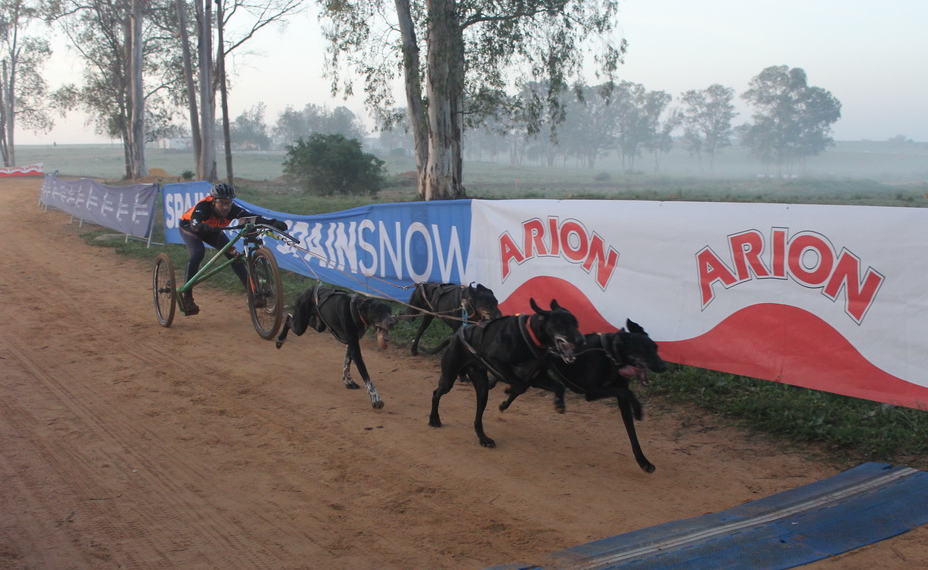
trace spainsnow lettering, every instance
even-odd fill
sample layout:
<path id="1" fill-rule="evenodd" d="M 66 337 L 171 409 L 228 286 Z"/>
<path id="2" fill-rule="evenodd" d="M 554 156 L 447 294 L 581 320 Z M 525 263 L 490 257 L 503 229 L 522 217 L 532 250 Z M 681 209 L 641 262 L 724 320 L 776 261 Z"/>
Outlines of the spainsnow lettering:
<path id="1" fill-rule="evenodd" d="M 568 219 L 561 222 L 558 217 L 549 217 L 545 222 L 537 218 L 524 221 L 522 225 L 521 244 L 506 231 L 499 239 L 499 246 L 502 275 L 504 282 L 512 270 L 511 263 L 519 265 L 538 257 L 562 257 L 571 263 L 578 264 L 588 273 L 592 273 L 595 281 L 601 289 L 605 289 L 615 270 L 619 256 L 618 252 L 611 246 L 607 247 L 601 236 L 589 230 L 578 220 Z"/>
<path id="2" fill-rule="evenodd" d="M 845 313 L 860 325 L 873 303 L 885 277 L 870 266 L 861 274 L 861 259 L 845 248 L 839 254 L 823 235 L 809 231 L 800 232 L 789 238 L 787 228 L 772 228 L 768 245 L 761 231 L 750 230 L 728 236 L 730 267 L 708 246 L 696 253 L 696 260 L 702 308 L 706 308 L 716 297 L 714 286 L 719 283 L 725 289 L 756 279 L 784 279 L 788 277 L 807 288 L 820 289 L 823 295 L 836 303 L 843 291 Z"/>
<path id="3" fill-rule="evenodd" d="M 179 223 L 184 213 L 191 208 L 201 199 L 205 197 L 205 193 L 197 194 L 176 192 L 178 193 L 166 193 L 164 202 L 165 228 L 175 229 L 179 227 Z"/>
<path id="4" fill-rule="evenodd" d="M 283 244 L 278 245 L 278 251 L 299 254 L 308 262 L 314 262 L 322 267 L 357 273 L 370 277 L 376 276 L 417 281 L 433 280 L 432 273 L 437 265 L 440 280 L 445 283 L 459 280 L 464 274 L 464 254 L 457 229 L 444 230 L 434 223 L 429 227 L 420 222 L 414 222 L 405 227 L 398 221 L 392 223 L 381 221 L 375 223 L 367 218 L 361 221 L 316 223 L 296 222 L 292 224 L 289 233 L 300 239 L 302 252 Z"/>

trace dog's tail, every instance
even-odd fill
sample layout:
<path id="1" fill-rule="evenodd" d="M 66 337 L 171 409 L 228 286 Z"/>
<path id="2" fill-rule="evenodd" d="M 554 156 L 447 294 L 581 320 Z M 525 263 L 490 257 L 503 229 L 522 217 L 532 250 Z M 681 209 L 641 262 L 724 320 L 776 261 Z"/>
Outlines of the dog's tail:
<path id="1" fill-rule="evenodd" d="M 401 321 L 412 320 L 421 315 L 424 308 L 428 306 L 428 304 L 423 291 L 423 283 L 417 283 L 412 293 L 404 311 L 397 315 L 396 318 Z"/>
<path id="2" fill-rule="evenodd" d="M 450 336 L 435 347 L 431 348 L 420 347 L 419 350 L 421 352 L 428 355 L 432 355 L 437 354 L 446 348 L 449 344 L 451 340 Z"/>

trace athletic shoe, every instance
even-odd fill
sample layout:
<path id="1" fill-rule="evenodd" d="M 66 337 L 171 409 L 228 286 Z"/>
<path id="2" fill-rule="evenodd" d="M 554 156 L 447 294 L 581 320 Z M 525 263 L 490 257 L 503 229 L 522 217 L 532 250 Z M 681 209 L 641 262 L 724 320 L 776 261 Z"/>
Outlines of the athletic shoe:
<path id="1" fill-rule="evenodd" d="M 189 297 L 182 297 L 183 305 L 182 309 L 186 317 L 195 315 L 199 313 L 200 309 L 191 296 Z"/>

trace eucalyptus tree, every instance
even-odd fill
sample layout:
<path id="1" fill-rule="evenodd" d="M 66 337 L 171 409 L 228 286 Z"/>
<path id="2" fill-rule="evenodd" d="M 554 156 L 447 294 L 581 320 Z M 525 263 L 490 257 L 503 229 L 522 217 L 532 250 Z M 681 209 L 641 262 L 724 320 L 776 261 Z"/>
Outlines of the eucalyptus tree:
<path id="1" fill-rule="evenodd" d="M 243 148 L 253 150 L 270 150 L 271 140 L 268 134 L 268 128 L 265 121 L 266 104 L 259 103 L 244 111 L 230 123 L 229 139 L 236 148 Z"/>
<path id="2" fill-rule="evenodd" d="M 615 148 L 623 169 L 627 172 L 633 171 L 636 159 L 641 155 L 644 144 L 648 137 L 645 128 L 647 121 L 644 115 L 643 106 L 647 91 L 643 85 L 625 81 L 616 85 L 611 96 L 616 115 L 614 126 Z"/>
<path id="3" fill-rule="evenodd" d="M 707 89 L 686 91 L 681 97 L 684 129 L 683 140 L 690 153 L 697 156 L 701 162 L 703 155 L 707 156 L 709 161 L 709 172 L 713 170 L 715 156 L 724 148 L 731 145 L 731 137 L 734 131 L 732 121 L 738 115 L 732 102 L 735 94 L 734 89 L 718 84 L 712 84 Z"/>
<path id="4" fill-rule="evenodd" d="M 272 133 L 275 139 L 276 144 L 290 145 L 301 137 L 306 135 L 310 132 L 307 123 L 306 117 L 303 111 L 297 110 L 291 105 L 288 105 L 278 116 L 277 120 L 272 129 Z"/>
<path id="5" fill-rule="evenodd" d="M 819 154 L 834 143 L 831 133 L 833 124 L 841 118 L 841 104 L 828 90 L 808 85 L 804 69 L 784 66 L 772 66 L 765 69 L 751 80 L 749 89 L 740 96 L 754 107 L 753 123 L 742 126 L 742 144 L 751 150 L 752 154 L 767 164 L 775 164 L 779 170 L 785 169 L 790 173 L 794 165 L 801 163 L 807 158 Z"/>
<path id="6" fill-rule="evenodd" d="M 618 109 L 612 105 L 610 85 L 593 86 L 579 85 L 574 88 L 579 97 L 567 101 L 567 110 L 564 122 L 557 131 L 557 138 L 566 154 L 575 156 L 583 166 L 591 169 L 595 167 L 596 161 L 614 147 L 615 141 L 613 134 L 618 117 L 617 113 Z"/>
<path id="7" fill-rule="evenodd" d="M 672 101 L 672 96 L 664 91 L 646 91 L 641 98 L 635 102 L 639 105 L 638 124 L 636 133 L 639 138 L 640 149 L 654 152 L 660 148 L 665 147 L 669 141 L 663 131 L 671 126 L 662 122 Z M 673 123 L 673 115 L 672 110 L 667 121 Z"/>
<path id="8" fill-rule="evenodd" d="M 646 143 L 645 148 L 650 151 L 654 159 L 654 173 L 659 172 L 663 156 L 673 148 L 674 141 L 673 134 L 683 122 L 683 112 L 677 107 L 672 108 L 668 107 L 661 116 L 652 137 L 648 143 Z"/>
<path id="9" fill-rule="evenodd" d="M 213 0 L 193 0 L 192 5 L 180 0 L 176 0 L 175 24 L 181 31 L 178 40 L 183 53 L 183 74 L 194 142 L 195 159 L 198 178 L 213 181 L 218 179 L 216 163 L 216 94 L 220 94 L 222 129 L 226 152 L 226 174 L 229 181 L 233 179 L 231 147 L 231 121 L 228 110 L 228 89 L 230 82 L 227 61 L 232 55 L 263 29 L 273 24 L 285 22 L 288 17 L 302 10 L 302 0 L 217 0 L 213 12 Z M 193 23 L 191 27 L 186 26 L 188 21 Z M 191 47 L 195 40 L 196 50 Z"/>
<path id="10" fill-rule="evenodd" d="M 30 35 L 30 27 L 40 21 L 40 15 L 35 5 L 27 0 L 0 0 L 0 150 L 4 166 L 15 166 L 15 136 L 17 121 L 22 125 L 37 130 L 48 130 L 54 125 L 47 108 L 48 86 L 42 74 L 42 68 L 52 54 L 47 38 L 37 35 Z"/>
<path id="11" fill-rule="evenodd" d="M 349 109 L 341 105 L 330 111 L 327 107 L 309 103 L 299 112 L 291 106 L 286 107 L 284 111 L 279 114 L 273 130 L 278 142 L 287 145 L 292 144 L 301 138 L 305 138 L 314 133 L 325 134 L 338 134 L 343 136 L 347 139 L 362 139 L 365 134 L 365 129 L 360 119 Z"/>
<path id="12" fill-rule="evenodd" d="M 556 117 L 560 106 L 558 98 L 575 78 L 582 77 L 586 58 L 592 55 L 598 77 L 613 78 L 626 48 L 624 40 L 615 40 L 618 0 L 368 0 L 352 2 L 321 1 L 321 17 L 329 23 L 323 31 L 329 42 L 327 72 L 332 80 L 333 93 L 353 94 L 352 74 L 343 73 L 346 68 L 354 69 L 363 80 L 367 106 L 373 111 L 394 107 L 392 87 L 401 74 L 404 83 L 410 130 L 414 135 L 420 197 L 427 200 L 463 197 L 464 193 L 461 145 L 465 116 L 472 112 L 465 100 L 479 100 L 483 94 L 500 93 L 531 81 L 546 81 L 547 91 L 538 95 L 549 100 Z"/>
<path id="13" fill-rule="evenodd" d="M 91 116 L 96 132 L 122 140 L 125 156 L 125 176 L 129 179 L 147 175 L 144 150 L 150 123 L 156 118 L 169 122 L 175 103 L 174 88 L 178 80 L 176 43 L 167 20 L 171 13 L 169 0 L 55 0 L 47 5 L 50 17 L 59 24 L 72 49 L 79 53 L 84 63 L 82 85 L 68 84 L 55 92 L 56 101 L 65 109 L 82 108 Z"/>

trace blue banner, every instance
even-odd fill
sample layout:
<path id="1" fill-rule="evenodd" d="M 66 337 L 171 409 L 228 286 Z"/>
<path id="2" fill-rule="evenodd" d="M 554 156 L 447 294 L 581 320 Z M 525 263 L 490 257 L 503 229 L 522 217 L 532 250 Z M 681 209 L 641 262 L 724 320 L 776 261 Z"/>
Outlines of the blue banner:
<path id="1" fill-rule="evenodd" d="M 211 183 L 204 181 L 169 184 L 162 186 L 165 239 L 165 243 L 183 243 L 178 228 L 182 215 L 208 194 L 212 187 Z"/>
<path id="2" fill-rule="evenodd" d="M 418 282 L 428 281 L 465 283 L 471 233 L 471 200 L 383 204 L 366 206 L 329 214 L 302 216 L 271 211 L 240 201 L 247 210 L 260 215 L 285 220 L 289 226 L 289 233 L 301 241 L 295 248 L 272 239 L 265 242 L 273 251 L 281 268 L 312 277 L 337 286 L 374 296 L 406 301 L 411 293 L 406 287 Z"/>
<path id="3" fill-rule="evenodd" d="M 426 281 L 468 283 L 468 262 L 471 234 L 471 200 L 395 203 L 366 206 L 339 212 L 308 216 L 272 211 L 236 198 L 235 202 L 253 214 L 286 221 L 289 227 L 288 233 L 301 241 L 293 247 L 270 237 L 264 242 L 274 253 L 281 268 L 340 287 L 379 297 L 407 301 L 414 283 Z M 163 195 L 165 239 L 167 243 L 183 243 L 178 228 L 182 215 L 208 194 L 211 184 L 201 181 L 164 185 Z"/>

